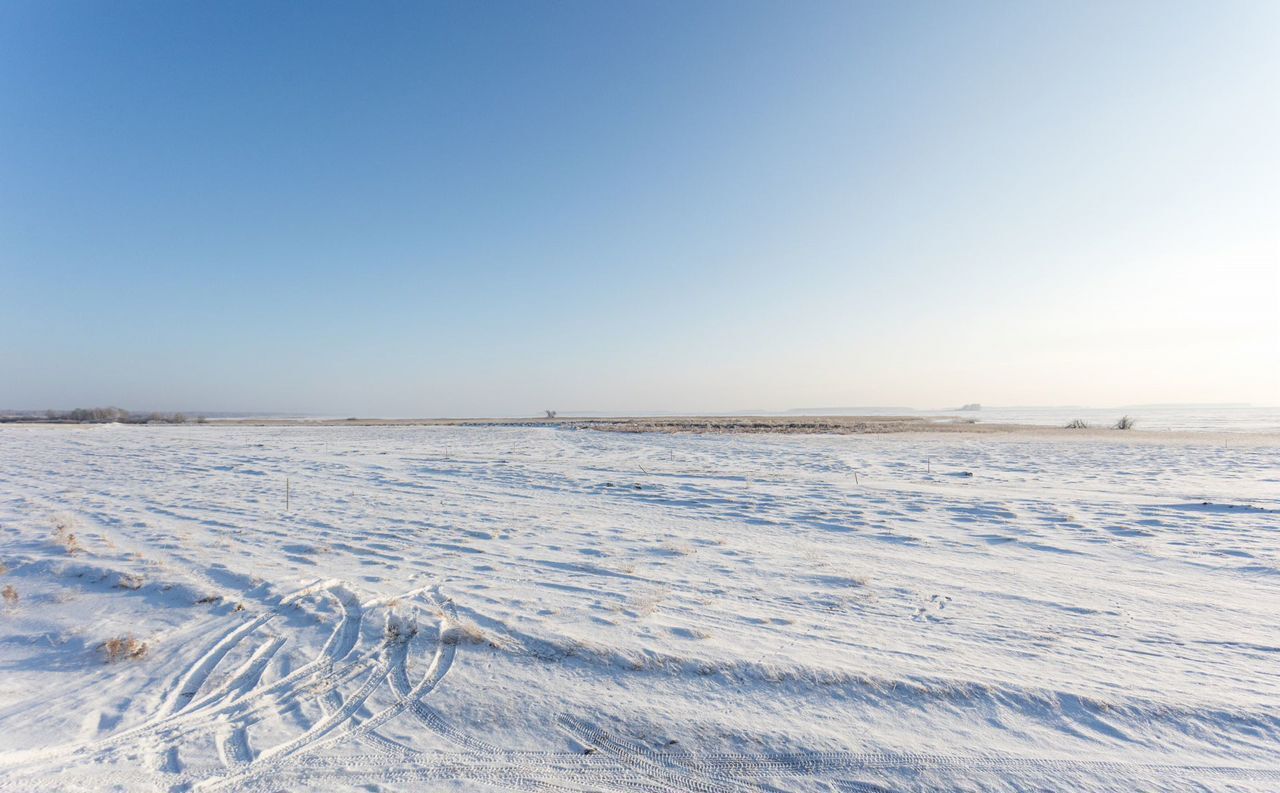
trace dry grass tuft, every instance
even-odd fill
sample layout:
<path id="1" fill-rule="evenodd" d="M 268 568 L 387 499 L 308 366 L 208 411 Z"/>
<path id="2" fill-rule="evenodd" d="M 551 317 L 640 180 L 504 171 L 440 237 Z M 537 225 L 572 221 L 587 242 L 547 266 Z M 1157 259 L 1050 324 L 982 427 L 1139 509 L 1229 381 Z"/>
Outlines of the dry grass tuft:
<path id="1" fill-rule="evenodd" d="M 126 573 L 120 575 L 119 579 L 115 585 L 116 588 L 130 590 L 138 590 L 144 585 L 144 579 L 140 576 Z"/>
<path id="2" fill-rule="evenodd" d="M 146 656 L 149 648 L 147 644 L 129 635 L 109 639 L 101 645 L 102 652 L 107 663 L 113 663 L 124 660 L 140 660 Z"/>
<path id="3" fill-rule="evenodd" d="M 54 534 L 55 541 L 63 547 L 67 553 L 73 555 L 84 550 L 78 543 L 76 535 L 70 530 L 73 526 L 73 522 L 70 518 L 60 516 L 54 518 L 55 529 Z"/>
<path id="4" fill-rule="evenodd" d="M 397 618 L 388 621 L 385 630 L 385 641 L 389 644 L 393 644 L 407 642 L 418 633 L 418 626 L 412 622 Z"/>
<path id="5" fill-rule="evenodd" d="M 486 645 L 494 649 L 503 649 L 503 645 L 496 639 L 477 625 L 469 620 L 455 620 L 450 621 L 441 634 L 441 641 L 447 645 Z"/>
<path id="6" fill-rule="evenodd" d="M 631 598 L 628 604 L 637 618 L 647 617 L 656 612 L 669 595 L 669 590 L 662 588 L 658 588 L 644 591 Z"/>
<path id="7" fill-rule="evenodd" d="M 11 585 L 7 585 L 0 594 L 6 604 L 12 606 L 17 604 L 19 600 L 19 595 L 16 589 Z"/>

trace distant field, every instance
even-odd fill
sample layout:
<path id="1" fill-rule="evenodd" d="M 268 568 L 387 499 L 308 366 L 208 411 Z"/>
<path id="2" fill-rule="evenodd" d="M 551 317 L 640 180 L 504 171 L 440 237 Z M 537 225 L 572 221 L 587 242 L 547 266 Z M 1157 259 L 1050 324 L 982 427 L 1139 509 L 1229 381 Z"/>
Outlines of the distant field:
<path id="1" fill-rule="evenodd" d="M 1173 443 L 1183 441 L 1194 443 L 1223 442 L 1239 445 L 1270 444 L 1278 441 L 1275 433 L 1146 430 L 1142 428 L 1121 432 L 1103 424 L 1080 429 L 1022 423 L 986 423 L 959 416 L 659 416 L 520 418 L 501 418 L 333 419 L 279 418 L 211 419 L 209 425 L 257 427 L 465 427 L 556 428 L 626 433 L 703 434 L 862 435 L 911 434 L 984 435 L 1013 435 L 1021 437 L 1072 440 L 1092 439 L 1117 441 Z"/>
<path id="2" fill-rule="evenodd" d="M 920 431 L 989 431 L 1001 429 L 1000 425 L 977 425 L 967 420 L 901 416 L 699 416 L 629 417 L 604 417 L 510 418 L 334 419 L 242 419 L 218 420 L 210 423 L 249 426 L 277 426 L 300 425 L 325 426 L 491 426 L 526 427 L 537 426 L 624 432 L 642 432 L 787 433 L 796 434 L 835 433 L 839 434 Z"/>

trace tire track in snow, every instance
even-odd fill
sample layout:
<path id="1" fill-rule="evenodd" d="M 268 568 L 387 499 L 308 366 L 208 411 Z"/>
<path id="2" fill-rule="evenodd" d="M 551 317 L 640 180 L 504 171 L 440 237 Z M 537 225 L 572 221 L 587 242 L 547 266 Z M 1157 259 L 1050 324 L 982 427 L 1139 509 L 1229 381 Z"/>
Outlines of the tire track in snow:
<path id="1" fill-rule="evenodd" d="M 640 746 L 612 739 L 608 734 L 572 717 L 564 717 L 561 721 L 562 728 L 571 735 L 587 744 L 600 750 L 630 768 L 657 781 L 672 785 L 673 789 L 697 791 L 701 793 L 735 793 L 752 788 L 721 773 L 705 774 L 686 768 L 678 767 L 669 762 L 669 757 Z"/>
<path id="2" fill-rule="evenodd" d="M 334 579 L 316 582 L 282 597 L 275 607 L 228 631 L 190 664 L 159 711 L 140 724 L 117 733 L 82 745 L 48 747 L 0 757 L 0 765 L 18 768 L 59 758 L 100 754 L 147 737 L 158 738 L 196 720 L 209 720 L 231 709 L 251 696 L 251 689 L 235 701 L 217 706 L 214 700 L 229 691 L 237 679 L 243 683 L 248 681 L 247 674 L 252 671 L 252 664 L 243 668 L 246 676 L 236 674 L 201 698 L 196 695 L 231 650 L 290 606 L 311 595 L 336 589 L 348 590 L 344 582 Z M 349 635 L 359 636 L 359 612 L 347 608 L 341 621 L 328 638 L 320 656 L 254 696 L 293 685 L 299 679 L 325 663 L 324 657 L 340 640 L 347 645 Z M 355 595 L 346 598 L 338 597 L 339 603 L 349 606 Z M 253 654 L 266 653 L 261 645 Z"/>
<path id="3" fill-rule="evenodd" d="M 407 685 L 406 658 L 410 636 L 404 636 L 393 640 L 392 612 L 388 610 L 383 632 L 385 638 L 379 649 L 386 660 L 375 665 L 359 688 L 344 700 L 336 710 L 329 712 L 302 734 L 287 742 L 265 750 L 240 773 L 206 780 L 196 787 L 205 790 L 212 790 L 248 781 L 266 774 L 275 774 L 291 759 L 333 743 L 372 734 L 376 728 L 403 711 L 411 700 L 403 694 L 398 701 L 356 726 L 331 736 L 343 724 L 349 722 L 374 692 L 389 678 L 403 678 Z M 441 680 L 451 664 L 455 648 L 453 644 L 438 639 L 436 652 L 421 682 L 409 689 L 407 694 L 415 700 L 429 692 Z M 348 646 L 338 645 L 333 654 L 343 657 L 354 644 L 354 639 Z M 437 633 L 443 637 L 445 628 L 443 619 Z M 436 592 L 436 600 L 442 601 Z"/>

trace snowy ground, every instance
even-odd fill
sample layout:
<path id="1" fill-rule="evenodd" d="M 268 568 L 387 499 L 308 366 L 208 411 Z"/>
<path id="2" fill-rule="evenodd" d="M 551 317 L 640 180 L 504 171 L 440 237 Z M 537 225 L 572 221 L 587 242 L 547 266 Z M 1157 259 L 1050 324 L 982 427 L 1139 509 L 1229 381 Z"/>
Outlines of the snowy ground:
<path id="1" fill-rule="evenodd" d="M 0 607 L 0 790 L 1029 790 L 1278 790 L 1280 781 L 1280 438 L 1171 440 L 1134 433 L 1110 441 L 1019 436 L 666 436 L 525 427 L 0 427 L 0 588 L 12 587 Z M 101 644 L 126 635 L 146 644 L 145 656 L 105 664 Z"/>

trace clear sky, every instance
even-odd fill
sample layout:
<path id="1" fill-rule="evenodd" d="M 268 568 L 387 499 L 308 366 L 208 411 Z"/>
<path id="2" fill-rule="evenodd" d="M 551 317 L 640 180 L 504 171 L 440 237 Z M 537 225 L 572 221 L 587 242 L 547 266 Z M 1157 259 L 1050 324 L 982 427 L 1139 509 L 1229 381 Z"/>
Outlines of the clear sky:
<path id="1" fill-rule="evenodd" d="M 840 405 L 1071 404 L 1238 401 L 1280 405 L 1280 4 L 1275 2 L 495 2 L 8 2 L 0 3 L 0 406 L 292 411 L 347 415 L 521 415 L 547 408 L 614 411 L 775 409 Z"/>

